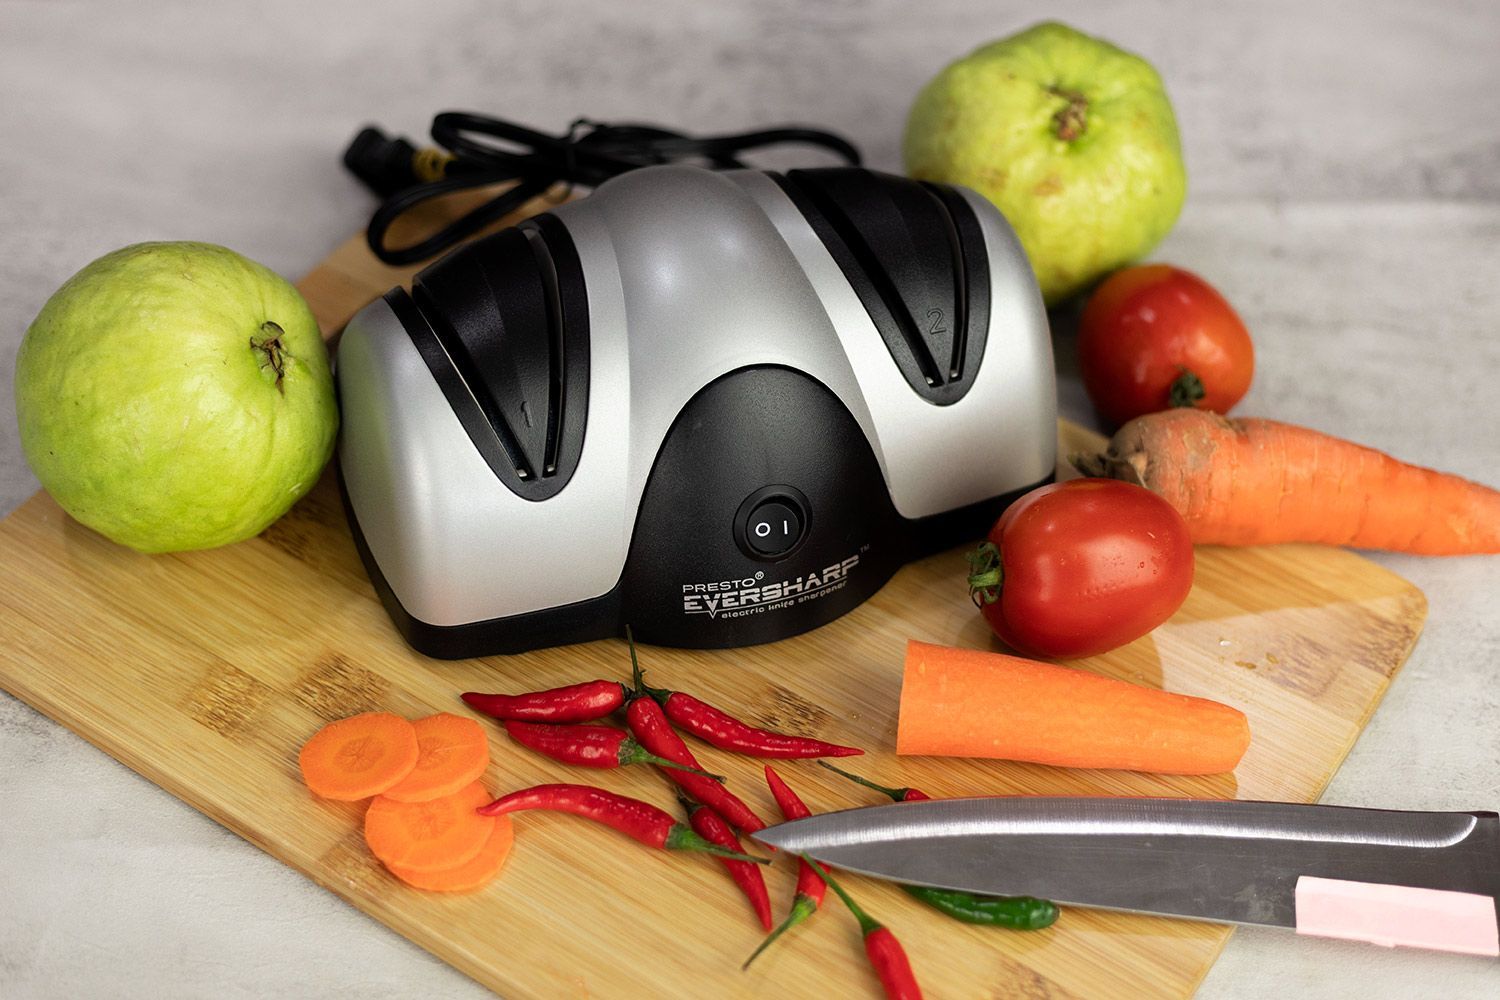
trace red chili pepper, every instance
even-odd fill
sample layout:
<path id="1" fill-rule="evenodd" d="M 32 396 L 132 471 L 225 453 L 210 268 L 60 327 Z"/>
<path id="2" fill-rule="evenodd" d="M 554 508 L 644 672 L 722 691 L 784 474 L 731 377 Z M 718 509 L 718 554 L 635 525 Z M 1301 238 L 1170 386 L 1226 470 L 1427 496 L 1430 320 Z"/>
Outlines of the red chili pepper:
<path id="1" fill-rule="evenodd" d="M 697 851 L 757 864 L 770 864 L 769 860 L 726 849 L 705 839 L 686 824 L 677 821 L 668 813 L 648 803 L 589 786 L 574 784 L 543 784 L 509 793 L 476 810 L 482 815 L 493 816 L 527 810 L 546 810 L 570 813 L 607 825 L 649 846 L 661 849 Z"/>
<path id="2" fill-rule="evenodd" d="M 625 702 L 626 688 L 617 681 L 594 680 L 569 686 L 514 695 L 467 692 L 461 695 L 462 700 L 475 710 L 499 719 L 559 723 L 586 721 L 602 718 L 621 707 Z"/>
<path id="3" fill-rule="evenodd" d="M 855 916 L 860 926 L 867 956 L 878 976 L 888 1000 L 921 1000 L 922 993 L 903 948 L 890 930 L 867 915 L 822 865 L 810 861 Z"/>
<path id="4" fill-rule="evenodd" d="M 794 759 L 863 755 L 862 749 L 834 744 L 812 738 L 789 735 L 750 726 L 719 709 L 685 693 L 648 687 L 644 683 L 644 673 L 639 665 L 632 639 L 627 631 L 633 670 L 633 683 L 636 696 L 649 696 L 661 705 L 671 722 L 715 747 L 761 758 Z"/>
<path id="5" fill-rule="evenodd" d="M 895 936 L 888 928 L 877 924 L 871 930 L 862 919 L 861 923 L 866 953 L 880 980 L 889 1000 L 921 1000 L 922 993 L 904 950 Z"/>
<path id="6" fill-rule="evenodd" d="M 852 781 L 880 792 L 888 796 L 896 802 L 930 800 L 930 796 L 918 789 L 910 787 L 900 788 L 894 788 L 878 784 L 823 761 L 819 761 L 820 765 L 839 774 Z"/>
<path id="7" fill-rule="evenodd" d="M 784 819 L 790 821 L 810 817 L 811 812 L 798 796 L 770 766 L 765 765 L 765 774 L 767 781 Z M 798 895 L 804 895 L 812 899 L 815 908 L 822 904 L 825 894 L 825 883 L 814 869 L 804 861 L 799 861 L 799 877 L 796 891 Z"/>
<path id="8" fill-rule="evenodd" d="M 813 867 L 804 859 L 799 859 L 799 870 L 796 890 L 790 911 L 782 923 L 763 940 L 741 967 L 745 970 L 767 947 L 788 930 L 810 917 L 822 904 L 826 890 L 826 883 Z M 765 773 L 768 784 L 784 818 L 789 821 L 809 817 L 811 812 L 797 795 L 770 766 L 766 764 Z"/>
<path id="9" fill-rule="evenodd" d="M 757 918 L 768 932 L 772 926 L 771 905 L 765 881 L 758 866 L 727 857 L 720 857 L 720 861 L 751 903 Z M 679 792 L 677 797 L 687 812 L 693 830 L 710 842 L 735 852 L 742 852 L 743 845 L 727 822 L 711 808 L 694 802 Z"/>
<path id="10" fill-rule="evenodd" d="M 716 747 L 760 758 L 792 759 L 862 755 L 862 749 L 834 744 L 811 738 L 784 734 L 751 726 L 693 696 L 670 690 L 661 701 L 666 714 L 673 723 Z"/>
<path id="11" fill-rule="evenodd" d="M 698 769 L 699 764 L 678 735 L 672 729 L 659 705 L 650 698 L 638 697 L 631 701 L 626 711 L 627 721 L 634 736 L 648 751 L 675 763 Z M 709 778 L 682 769 L 669 769 L 662 772 L 698 801 L 713 808 L 739 830 L 750 833 L 764 829 L 765 825 L 746 804 L 720 784 Z"/>
<path id="12" fill-rule="evenodd" d="M 610 768 L 642 763 L 685 770 L 722 782 L 724 777 L 671 761 L 651 753 L 622 729 L 607 725 L 556 725 L 508 720 L 504 724 L 507 733 L 519 743 L 561 762 L 587 767 Z"/>

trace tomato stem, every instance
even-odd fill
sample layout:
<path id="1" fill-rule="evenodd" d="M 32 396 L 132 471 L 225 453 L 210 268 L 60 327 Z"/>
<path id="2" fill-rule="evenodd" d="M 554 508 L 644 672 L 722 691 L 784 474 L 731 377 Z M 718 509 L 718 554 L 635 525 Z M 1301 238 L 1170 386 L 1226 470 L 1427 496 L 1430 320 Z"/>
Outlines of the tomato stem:
<path id="1" fill-rule="evenodd" d="M 1185 367 L 1179 367 L 1180 374 L 1169 386 L 1168 400 L 1170 408 L 1193 408 L 1206 394 L 1206 389 L 1199 376 Z"/>
<path id="2" fill-rule="evenodd" d="M 995 603 L 998 599 L 1003 577 L 999 548 L 995 543 L 986 541 L 967 556 L 970 569 L 968 580 L 970 595 L 976 606 L 981 607 Z"/>

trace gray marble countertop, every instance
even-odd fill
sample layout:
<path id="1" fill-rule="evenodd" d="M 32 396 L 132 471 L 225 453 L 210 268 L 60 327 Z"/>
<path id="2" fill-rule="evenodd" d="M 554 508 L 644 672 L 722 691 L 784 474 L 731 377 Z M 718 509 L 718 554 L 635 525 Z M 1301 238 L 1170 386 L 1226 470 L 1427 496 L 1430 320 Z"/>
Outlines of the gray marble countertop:
<path id="1" fill-rule="evenodd" d="M 1192 190 L 1179 226 L 1154 256 L 1200 271 L 1236 304 L 1258 342 L 1257 382 L 1239 411 L 1303 423 L 1492 484 L 1500 483 L 1500 61 L 1500 6 L 1489 3 L 1053 3 L 1041 8 L 977 3 L 656 1 L 647 8 L 596 0 L 574 3 L 277 2 L 243 5 L 0 0 L 0 511 L 9 511 L 37 488 L 17 445 L 11 382 L 15 349 L 29 320 L 63 279 L 99 254 L 135 240 L 192 238 L 224 243 L 295 277 L 365 221 L 372 201 L 337 165 L 344 143 L 368 120 L 420 138 L 434 110 L 472 107 L 558 130 L 578 114 L 718 131 L 792 120 L 825 124 L 854 138 L 875 166 L 894 169 L 904 113 L 917 87 L 949 59 L 1044 16 L 1065 20 L 1148 56 L 1163 73 L 1180 117 Z M 378 997 L 487 995 L 480 987 L 10 697 L 0 694 L 0 997 Z M 1374 555 L 1428 593 L 1431 614 L 1422 641 L 1325 796 L 1330 803 L 1427 809 L 1500 807 L 1500 558 L 1429 559 Z M 1199 995 L 1218 998 L 1500 996 L 1500 963 L 1297 938 L 1270 930 L 1237 931 Z M 1089 418 L 1063 345 L 1063 401 L 1070 416 Z"/>

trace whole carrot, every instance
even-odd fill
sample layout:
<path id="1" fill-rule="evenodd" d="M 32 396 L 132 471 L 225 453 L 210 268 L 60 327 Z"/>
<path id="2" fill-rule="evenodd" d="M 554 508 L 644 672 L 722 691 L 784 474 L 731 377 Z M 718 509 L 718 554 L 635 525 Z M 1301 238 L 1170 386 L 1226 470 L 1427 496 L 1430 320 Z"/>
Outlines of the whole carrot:
<path id="1" fill-rule="evenodd" d="M 759 945 L 742 966 L 742 972 L 768 947 L 786 931 L 809 918 L 822 905 L 827 885 L 807 860 L 799 859 L 798 879 L 792 905 L 786 918 Z M 765 777 L 784 819 L 790 821 L 808 817 L 812 813 L 797 795 L 770 766 L 765 765 Z"/>
<path id="2" fill-rule="evenodd" d="M 816 870 L 841 899 L 859 923 L 867 955 L 880 980 L 888 1000 L 921 1000 L 922 993 L 903 948 L 890 930 L 869 916 L 852 898 L 822 865 L 803 856 Z"/>
<path id="3" fill-rule="evenodd" d="M 1137 418 L 1120 429 L 1102 455 L 1076 457 L 1073 462 L 1085 474 L 1111 476 L 1139 483 L 1163 496 L 1185 517 L 1195 543 L 1231 545 L 1310 542 L 1433 555 L 1500 553 L 1500 492 L 1457 476 L 1401 462 L 1377 450 L 1301 427 L 1262 419 L 1233 419 L 1195 409 L 1173 409 Z"/>
<path id="4" fill-rule="evenodd" d="M 769 895 L 763 875 L 756 865 L 722 855 L 719 860 L 751 904 L 758 920 L 767 931 L 772 927 L 771 907 Z M 742 853 L 742 845 L 730 825 L 712 809 L 688 798 L 679 791 L 678 800 L 687 813 L 693 830 L 705 839 L 730 851 Z"/>
<path id="5" fill-rule="evenodd" d="M 660 706 L 649 697 L 637 697 L 627 706 L 626 717 L 631 731 L 640 744 L 652 753 L 689 768 L 701 770 L 696 758 L 672 729 Z M 664 769 L 663 773 L 700 802 L 713 808 L 734 826 L 748 834 L 763 829 L 765 825 L 745 803 L 719 783 L 692 771 L 679 769 Z"/>
<path id="6" fill-rule="evenodd" d="M 610 768 L 646 763 L 660 767 L 686 770 L 717 781 L 724 781 L 721 776 L 671 761 L 649 752 L 623 730 L 607 725 L 556 725 L 509 720 L 504 723 L 507 733 L 517 742 L 563 763 L 596 768 Z"/>
<path id="7" fill-rule="evenodd" d="M 664 811 L 645 802 L 589 786 L 573 784 L 543 784 L 509 793 L 475 810 L 482 815 L 493 816 L 528 810 L 546 810 L 570 813 L 609 826 L 649 846 L 660 849 L 697 851 L 757 864 L 768 864 L 769 860 L 730 850 L 711 842 Z"/>

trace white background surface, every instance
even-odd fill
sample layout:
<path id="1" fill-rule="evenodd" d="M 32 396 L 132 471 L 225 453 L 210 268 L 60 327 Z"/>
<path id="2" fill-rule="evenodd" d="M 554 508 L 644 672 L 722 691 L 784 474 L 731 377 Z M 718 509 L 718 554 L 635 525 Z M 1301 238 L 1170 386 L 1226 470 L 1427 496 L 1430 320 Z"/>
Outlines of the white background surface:
<path id="1" fill-rule="evenodd" d="M 1063 19 L 1148 56 L 1164 75 L 1180 118 L 1192 189 L 1178 228 L 1154 256 L 1200 271 L 1235 303 L 1258 341 L 1257 382 L 1239 412 L 1301 422 L 1496 485 L 1500 480 L 1500 5 L 1488 3 L 1097 3 L 701 2 L 607 3 L 262 3 L 250 8 L 143 0 L 128 3 L 0 1 L 0 511 L 9 511 L 36 488 L 16 443 L 11 384 L 15 349 L 29 320 L 62 280 L 97 255 L 135 240 L 192 238 L 225 243 L 295 278 L 363 223 L 374 204 L 337 164 L 345 142 L 367 120 L 421 138 L 432 111 L 471 107 L 559 130 L 578 114 L 720 131 L 794 120 L 823 124 L 853 137 L 874 166 L 896 170 L 905 109 L 919 85 L 951 58 L 1045 16 Z M 6 695 L 0 695 L 0 998 L 326 996 L 330 997 L 483 996 L 483 989 Z M 1343 804 L 1434 809 L 1500 808 L 1500 559 L 1374 557 L 1424 588 L 1432 606 L 1425 636 L 1323 800 Z M 1269 930 L 1240 930 L 1203 987 L 1204 998 L 1500 996 L 1500 964 L 1299 939 Z M 1065 410 L 1088 415 L 1060 341 Z"/>

